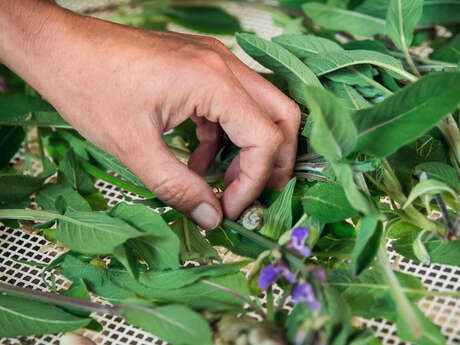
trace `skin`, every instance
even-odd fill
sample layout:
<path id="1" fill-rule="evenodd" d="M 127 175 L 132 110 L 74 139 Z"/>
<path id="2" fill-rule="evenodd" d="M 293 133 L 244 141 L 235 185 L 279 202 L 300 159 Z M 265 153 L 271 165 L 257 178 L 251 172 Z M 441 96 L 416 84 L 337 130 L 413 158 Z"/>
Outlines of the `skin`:
<path id="1" fill-rule="evenodd" d="M 265 186 L 275 189 L 282 189 L 290 178 L 295 160 L 300 113 L 296 104 L 272 85 L 242 63 L 221 43 L 213 38 L 169 32 L 158 32 L 128 27 L 72 13 L 43 0 L 18 0 L 14 1 L 0 1 L 0 60 L 24 79 L 52 104 L 69 123 L 86 138 L 118 159 L 140 177 L 153 193 L 169 205 L 190 216 L 206 229 L 216 228 L 224 216 L 233 220 L 257 198 Z M 223 131 L 241 150 L 225 174 L 225 180 L 228 185 L 220 201 L 202 178 L 219 149 Z M 173 155 L 161 139 L 162 134 L 178 125 L 189 117 L 197 124 L 197 134 L 200 144 L 186 166 Z"/>

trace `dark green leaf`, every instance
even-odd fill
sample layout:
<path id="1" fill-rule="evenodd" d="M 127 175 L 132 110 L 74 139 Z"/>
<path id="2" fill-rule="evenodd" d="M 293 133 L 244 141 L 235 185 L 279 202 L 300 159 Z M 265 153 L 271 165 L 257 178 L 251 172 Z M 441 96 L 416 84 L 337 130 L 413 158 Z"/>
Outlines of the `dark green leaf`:
<path id="1" fill-rule="evenodd" d="M 46 178 L 44 177 L 36 177 L 23 175 L 13 174 L 0 174 L 0 202 L 16 202 L 21 201 L 25 199 L 31 194 L 36 191 L 40 189 L 44 182 Z"/>
<path id="2" fill-rule="evenodd" d="M 457 106 L 460 100 L 460 72 L 443 72 L 441 73 L 434 73 L 423 77 L 417 82 L 402 89 L 382 102 L 372 107 L 357 111 L 353 116 L 353 120 L 358 130 L 358 141 L 356 149 L 363 152 L 379 157 L 385 157 L 392 153 L 402 146 L 416 139 L 427 131 Z"/>
<path id="3" fill-rule="evenodd" d="M 376 256 L 380 243 L 382 237 L 383 229 L 382 223 L 374 218 L 366 217 L 362 217 L 359 228 L 358 235 L 351 257 L 350 269 L 353 277 L 357 276 L 371 265 Z"/>
<path id="4" fill-rule="evenodd" d="M 458 63 L 460 60 L 460 34 L 457 34 L 454 38 L 450 40 L 448 44 L 437 49 L 433 53 L 430 57 L 431 59 L 445 61 L 453 63 Z M 460 8 L 460 0 L 459 2 L 459 10 Z"/>
<path id="5" fill-rule="evenodd" d="M 91 178 L 83 169 L 78 163 L 73 150 L 68 150 L 66 156 L 61 160 L 59 164 L 58 175 L 58 180 L 60 183 L 68 185 L 82 194 L 85 195 L 91 194 L 95 189 Z"/>
<path id="6" fill-rule="evenodd" d="M 227 34 L 231 35 L 238 31 L 241 31 L 240 23 L 237 18 L 229 14 L 220 8 L 219 7 L 203 6 L 175 6 L 163 11 L 168 16 L 170 20 L 177 24 L 188 28 L 194 30 L 206 33 L 215 34 Z"/>
<path id="7" fill-rule="evenodd" d="M 11 159 L 15 155 L 24 139 L 25 133 L 22 127 L 0 127 L 0 169 L 7 167 Z"/>

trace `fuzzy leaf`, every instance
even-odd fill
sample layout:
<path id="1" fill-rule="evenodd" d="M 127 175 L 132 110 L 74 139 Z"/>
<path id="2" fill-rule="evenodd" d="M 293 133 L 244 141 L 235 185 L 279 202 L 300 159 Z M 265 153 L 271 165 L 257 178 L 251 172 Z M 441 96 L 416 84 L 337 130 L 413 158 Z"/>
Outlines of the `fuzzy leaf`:
<path id="1" fill-rule="evenodd" d="M 423 4 L 423 0 L 390 0 L 388 10 L 386 22 L 386 26 L 388 34 L 398 49 L 405 51 L 411 46 L 413 38 L 413 33 L 422 15 Z"/>
<path id="2" fill-rule="evenodd" d="M 460 190 L 460 184 L 456 173 L 454 168 L 447 164 L 440 162 L 426 162 L 420 164 L 415 167 L 415 173 L 419 175 L 423 172 L 425 172 L 428 178 L 435 179 L 446 183 L 450 186 L 458 191 Z"/>
<path id="3" fill-rule="evenodd" d="M 351 206 L 346 197 L 344 190 L 336 184 L 332 183 L 318 183 L 312 187 L 301 197 L 303 206 L 306 213 L 325 223 L 336 222 L 356 216 L 357 212 Z"/>
<path id="4" fill-rule="evenodd" d="M 460 72 L 444 72 L 440 73 L 433 73 L 423 77 L 415 83 L 404 88 L 375 106 L 357 111 L 352 118 L 358 130 L 358 141 L 356 150 L 361 151 L 379 157 L 386 157 L 404 145 L 408 144 L 422 135 L 456 107 L 460 101 Z"/>
<path id="5" fill-rule="evenodd" d="M 82 328 L 86 326 L 90 323 L 91 319 L 86 317 L 82 318 L 69 313 L 59 308 L 52 305 L 38 302 L 14 296 L 4 295 L 0 294 L 0 339 L 21 336 L 37 335 L 67 332 Z"/>
<path id="6" fill-rule="evenodd" d="M 333 51 L 342 51 L 343 49 L 339 44 L 331 40 L 313 35 L 305 35 L 285 34 L 272 38 L 272 41 L 282 46 L 287 49 L 299 58 L 306 58 L 314 56 L 320 53 L 328 52 Z"/>
<path id="7" fill-rule="evenodd" d="M 385 21 L 380 18 L 357 12 L 333 7 L 315 2 L 310 2 L 303 5 L 302 7 L 307 16 L 309 16 L 315 23 L 328 30 L 346 31 L 353 35 L 370 37 L 379 34 L 385 33 Z"/>
<path id="8" fill-rule="evenodd" d="M 355 147 L 357 136 L 357 132 L 353 123 L 349 111 L 330 92 L 317 88 L 309 88 L 308 91 L 311 96 L 310 102 L 311 112 L 311 116 L 313 120 L 313 126 L 310 141 L 314 149 L 330 161 L 339 161 L 345 158 Z"/>
<path id="9" fill-rule="evenodd" d="M 415 186 L 412 189 L 405 204 L 403 205 L 403 209 L 407 207 L 412 204 L 414 200 L 423 195 L 428 194 L 439 194 L 445 192 L 451 194 L 458 203 L 458 196 L 456 192 L 450 187 L 446 183 L 432 179 L 430 179 L 421 181 Z"/>

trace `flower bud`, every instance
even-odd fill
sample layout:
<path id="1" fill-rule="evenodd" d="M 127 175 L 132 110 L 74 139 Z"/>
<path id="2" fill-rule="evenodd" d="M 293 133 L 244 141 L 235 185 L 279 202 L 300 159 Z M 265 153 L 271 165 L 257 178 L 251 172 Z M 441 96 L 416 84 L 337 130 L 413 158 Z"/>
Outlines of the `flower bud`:
<path id="1" fill-rule="evenodd" d="M 263 218 L 266 208 L 259 203 L 255 202 L 253 205 L 246 209 L 238 220 L 238 224 L 239 223 L 245 228 L 249 230 L 258 231 L 262 228 L 263 224 Z"/>

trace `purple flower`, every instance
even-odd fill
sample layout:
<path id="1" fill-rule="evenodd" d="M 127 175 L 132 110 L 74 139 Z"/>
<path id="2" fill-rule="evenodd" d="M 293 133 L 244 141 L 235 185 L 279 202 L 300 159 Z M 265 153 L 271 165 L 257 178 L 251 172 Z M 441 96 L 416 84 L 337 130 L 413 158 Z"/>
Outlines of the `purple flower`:
<path id="1" fill-rule="evenodd" d="M 260 272 L 260 276 L 258 280 L 258 284 L 261 289 L 264 290 L 268 289 L 268 287 L 274 283 L 278 278 L 279 277 L 278 272 L 273 265 L 268 265 L 267 267 L 263 268 Z"/>
<path id="2" fill-rule="evenodd" d="M 288 243 L 288 248 L 289 248 L 296 252 L 304 257 L 308 257 L 311 253 L 311 249 L 307 246 L 306 247 L 305 242 L 309 234 L 310 229 L 307 227 L 298 227 L 294 229 L 293 230 L 291 234 L 290 240 Z"/>
<path id="3" fill-rule="evenodd" d="M 260 276 L 258 280 L 258 284 L 261 289 L 265 290 L 274 283 L 281 277 L 284 277 L 288 282 L 292 283 L 296 283 L 296 277 L 285 264 L 279 262 L 274 265 L 269 265 L 264 268 L 260 271 Z"/>
<path id="4" fill-rule="evenodd" d="M 292 294 L 292 300 L 296 303 L 302 302 L 306 302 L 309 308 L 313 310 L 318 310 L 320 309 L 320 305 L 314 294 L 313 289 L 311 285 L 307 283 L 301 283 L 303 284 L 298 284 L 295 288 Z"/>

